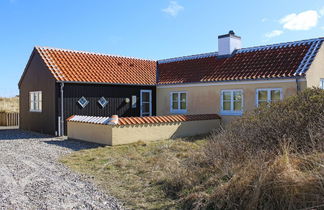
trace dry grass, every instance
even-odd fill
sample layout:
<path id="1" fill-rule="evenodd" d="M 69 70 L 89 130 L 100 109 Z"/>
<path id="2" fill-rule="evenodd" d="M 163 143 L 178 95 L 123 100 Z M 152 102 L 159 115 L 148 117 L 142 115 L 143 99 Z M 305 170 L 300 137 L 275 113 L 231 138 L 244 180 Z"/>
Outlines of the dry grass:
<path id="1" fill-rule="evenodd" d="M 19 97 L 13 97 L 11 98 L 0 98 L 0 112 L 19 112 Z"/>
<path id="2" fill-rule="evenodd" d="M 96 182 L 114 196 L 125 202 L 126 206 L 132 209 L 165 209 L 176 208 L 177 204 L 175 200 L 165 194 L 160 181 L 165 179 L 166 174 L 197 150 L 207 141 L 202 137 L 198 138 L 190 139 L 167 140 L 148 143 L 139 142 L 134 144 L 110 147 L 103 147 L 75 152 L 68 156 L 64 157 L 61 161 L 73 169 L 89 175 L 94 176 Z"/>
<path id="3" fill-rule="evenodd" d="M 174 195 L 185 209 L 308 209 L 324 209 L 324 90 L 312 89 L 290 98 L 282 102 L 258 109 L 253 113 L 247 115 L 230 126 L 225 130 L 220 130 L 213 135 L 201 152 L 197 152 L 185 164 L 181 164 L 167 175 L 164 181 L 166 193 Z"/>
<path id="4" fill-rule="evenodd" d="M 255 112 L 248 114 L 224 130 L 217 130 L 208 140 L 193 142 L 168 140 L 148 144 L 142 143 L 124 146 L 101 148 L 77 152 L 65 158 L 63 162 L 77 170 L 94 176 L 99 183 L 113 195 L 126 202 L 127 206 L 136 209 L 140 208 L 149 209 L 171 208 L 194 209 L 264 209 L 268 210 L 295 209 L 324 209 L 324 90 L 310 89 L 298 95 L 278 103 L 259 108 Z"/>

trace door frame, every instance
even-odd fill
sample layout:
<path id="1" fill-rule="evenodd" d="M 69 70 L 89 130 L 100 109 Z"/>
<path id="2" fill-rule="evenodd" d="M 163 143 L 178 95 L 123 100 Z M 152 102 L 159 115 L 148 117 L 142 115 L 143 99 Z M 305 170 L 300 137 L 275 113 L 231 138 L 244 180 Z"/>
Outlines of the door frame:
<path id="1" fill-rule="evenodd" d="M 149 111 L 149 116 L 152 116 L 152 90 L 146 90 L 142 89 L 144 90 L 140 90 L 140 115 L 142 118 L 143 114 L 142 106 L 143 108 L 142 103 L 143 103 L 142 98 L 142 93 L 149 93 L 149 104 L 150 102 Z"/>

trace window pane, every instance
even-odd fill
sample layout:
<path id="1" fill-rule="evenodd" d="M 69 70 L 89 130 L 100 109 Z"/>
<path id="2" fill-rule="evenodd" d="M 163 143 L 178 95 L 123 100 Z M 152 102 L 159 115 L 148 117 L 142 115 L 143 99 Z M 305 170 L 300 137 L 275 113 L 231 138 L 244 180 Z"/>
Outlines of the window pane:
<path id="1" fill-rule="evenodd" d="M 186 93 L 180 93 L 180 98 L 181 102 L 186 102 Z"/>
<path id="2" fill-rule="evenodd" d="M 242 100 L 242 92 L 240 91 L 234 91 L 234 97 L 233 95 L 234 99 L 235 100 Z"/>
<path id="3" fill-rule="evenodd" d="M 230 111 L 231 109 L 231 102 L 229 101 L 224 101 L 223 104 L 223 110 L 226 111 Z"/>
<path id="4" fill-rule="evenodd" d="M 142 102 L 149 102 L 150 100 L 150 96 L 149 98 L 150 94 L 149 92 L 142 92 Z"/>
<path id="5" fill-rule="evenodd" d="M 269 93 L 265 90 L 260 90 L 262 91 L 258 91 L 258 100 L 262 100 L 267 101 L 268 100 L 267 93 Z"/>
<path id="6" fill-rule="evenodd" d="M 42 101 L 39 101 L 38 110 L 38 111 L 42 111 Z"/>
<path id="7" fill-rule="evenodd" d="M 279 101 L 280 99 L 280 90 L 271 90 L 271 101 Z"/>
<path id="8" fill-rule="evenodd" d="M 39 101 L 42 101 L 42 92 L 39 92 L 39 96 L 38 97 Z"/>
<path id="9" fill-rule="evenodd" d="M 34 101 L 34 110 L 37 111 L 38 109 L 38 105 L 37 101 Z"/>
<path id="10" fill-rule="evenodd" d="M 231 100 L 231 92 L 225 91 L 223 93 L 223 100 Z"/>
<path id="11" fill-rule="evenodd" d="M 145 113 L 149 113 L 150 111 L 150 103 L 142 103 L 142 112 Z"/>
<path id="12" fill-rule="evenodd" d="M 177 102 L 172 102 L 172 109 L 175 109 L 173 110 L 178 109 L 178 102 L 176 101 Z"/>
<path id="13" fill-rule="evenodd" d="M 242 109 L 242 101 L 234 101 L 234 111 L 241 111 Z"/>
<path id="14" fill-rule="evenodd" d="M 178 100 L 178 93 L 173 93 L 172 96 L 172 100 L 173 102 L 177 102 Z"/>
<path id="15" fill-rule="evenodd" d="M 30 106 L 30 110 L 34 110 L 35 109 L 34 104 L 34 103 L 31 99 Z"/>
<path id="16" fill-rule="evenodd" d="M 180 109 L 185 110 L 186 108 L 186 102 L 181 102 L 180 105 Z"/>

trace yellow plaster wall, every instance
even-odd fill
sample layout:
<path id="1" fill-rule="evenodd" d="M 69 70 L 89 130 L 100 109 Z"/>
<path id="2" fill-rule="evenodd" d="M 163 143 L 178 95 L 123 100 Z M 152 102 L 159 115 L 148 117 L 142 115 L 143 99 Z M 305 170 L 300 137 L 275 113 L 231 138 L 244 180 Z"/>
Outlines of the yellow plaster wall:
<path id="1" fill-rule="evenodd" d="M 116 145 L 127 144 L 136 142 L 141 141 L 152 141 L 192 136 L 209 133 L 214 129 L 219 128 L 220 124 L 220 119 L 216 119 L 214 120 L 209 120 L 193 121 L 170 123 L 166 123 L 139 125 L 129 125 L 121 126 L 105 125 L 85 123 L 76 122 L 68 121 L 68 138 L 74 139 L 97 143 L 108 145 Z"/>
<path id="2" fill-rule="evenodd" d="M 68 128 L 67 133 L 68 137 L 72 139 L 81 140 L 102 144 L 108 145 L 112 145 L 112 128 L 111 126 L 96 124 L 84 123 L 69 121 L 68 120 L 67 125 Z"/>
<path id="3" fill-rule="evenodd" d="M 311 87 L 316 86 L 314 87 L 319 87 L 321 78 L 324 79 L 324 45 L 323 43 L 319 50 L 311 65 L 306 73 L 307 87 Z"/>
<path id="4" fill-rule="evenodd" d="M 176 91 L 187 91 L 187 114 L 219 114 L 221 117 L 223 122 L 226 124 L 232 120 L 237 118 L 239 116 L 229 116 L 220 114 L 221 100 L 220 96 L 221 90 L 242 89 L 243 91 L 243 111 L 250 111 L 256 108 L 256 90 L 260 88 L 282 88 L 283 98 L 297 94 L 297 85 L 295 80 L 287 82 L 273 82 L 274 80 L 270 83 L 246 84 L 239 84 L 241 83 L 226 85 L 202 86 L 181 87 L 163 88 L 157 88 L 157 115 L 170 115 L 170 97 L 170 93 Z"/>
<path id="5" fill-rule="evenodd" d="M 158 124 L 137 125 L 133 125 L 121 126 L 113 127 L 113 145 L 126 144 L 135 142 L 140 141 L 154 141 L 158 140 L 171 139 L 183 137 L 193 136 L 202 134 L 206 134 L 219 127 L 220 123 L 219 118 L 214 120 L 210 120 L 192 121 L 172 123 Z"/>

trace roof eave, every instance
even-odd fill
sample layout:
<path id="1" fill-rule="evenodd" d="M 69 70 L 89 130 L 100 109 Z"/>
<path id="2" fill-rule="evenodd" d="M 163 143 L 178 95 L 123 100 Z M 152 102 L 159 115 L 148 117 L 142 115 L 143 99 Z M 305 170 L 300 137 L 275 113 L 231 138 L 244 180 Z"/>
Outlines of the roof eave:
<path id="1" fill-rule="evenodd" d="M 76 84 L 88 84 L 105 85 L 117 85 L 134 86 L 156 86 L 156 84 L 140 84 L 124 83 L 116 83 L 100 82 L 92 82 L 76 81 L 70 81 L 58 80 L 55 82 L 59 83 Z"/>

